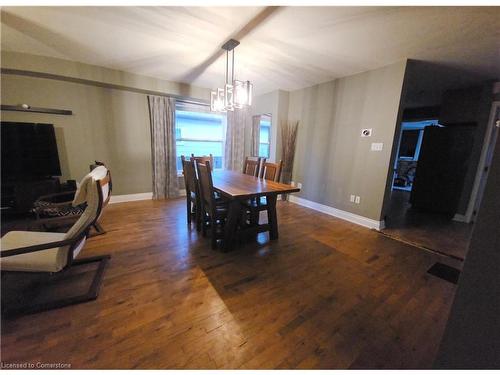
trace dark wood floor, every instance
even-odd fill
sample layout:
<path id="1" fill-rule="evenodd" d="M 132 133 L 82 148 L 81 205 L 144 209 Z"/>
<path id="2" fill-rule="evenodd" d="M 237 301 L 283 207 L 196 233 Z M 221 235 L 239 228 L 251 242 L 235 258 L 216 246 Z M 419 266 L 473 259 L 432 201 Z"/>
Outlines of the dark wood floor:
<path id="1" fill-rule="evenodd" d="M 265 234 L 261 234 L 257 243 L 248 244 L 231 253 L 212 252 L 209 242 L 186 227 L 184 199 L 166 202 L 143 201 L 110 205 L 102 222 L 108 233 L 90 240 L 82 255 L 113 254 L 100 297 L 96 301 L 2 322 L 1 345 L 3 362 L 67 362 L 74 368 L 427 368 L 431 366 L 441 338 L 455 290 L 455 285 L 425 273 L 437 261 L 451 261 L 393 240 L 378 233 L 287 202 L 279 202 L 280 240 L 269 244 Z"/>
<path id="2" fill-rule="evenodd" d="M 395 190 L 392 192 L 386 227 L 381 231 L 394 238 L 399 239 L 442 253 L 460 260 L 464 260 L 466 255 L 474 225 L 455 221 L 445 215 L 418 211 L 411 209 L 411 205 L 409 202 L 410 192 Z"/>

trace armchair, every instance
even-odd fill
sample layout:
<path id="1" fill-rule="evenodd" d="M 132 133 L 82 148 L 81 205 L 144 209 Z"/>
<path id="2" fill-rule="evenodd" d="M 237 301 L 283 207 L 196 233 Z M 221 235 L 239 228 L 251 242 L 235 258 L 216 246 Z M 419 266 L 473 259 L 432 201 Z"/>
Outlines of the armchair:
<path id="1" fill-rule="evenodd" d="M 85 202 L 77 206 L 71 205 L 77 190 L 45 195 L 40 197 L 36 200 L 32 211 L 35 215 L 35 220 L 34 224 L 37 228 L 41 228 L 48 230 L 71 226 L 83 213 L 86 206 Z M 109 179 L 109 188 L 104 196 L 103 210 L 108 203 L 111 195 L 112 187 L 111 175 L 108 169 Z M 96 235 L 106 234 L 98 219 L 93 225 Z M 106 166 L 101 162 L 97 161 L 89 167 L 91 171 L 99 166 Z"/>
<path id="2" fill-rule="evenodd" d="M 109 171 L 103 166 L 99 166 L 87 175 L 82 181 L 73 201 L 73 205 L 79 205 L 85 202 L 86 206 L 82 214 L 67 233 L 15 231 L 9 232 L 1 238 L 0 266 L 2 279 L 2 312 L 4 316 L 42 311 L 96 299 L 103 279 L 104 271 L 110 256 L 104 255 L 87 258 L 76 259 L 84 246 L 91 227 L 95 224 L 102 212 L 103 204 L 110 188 L 110 178 Z M 87 266 L 92 263 L 97 263 L 97 269 L 91 281 L 88 291 L 82 294 L 62 297 L 58 296 L 58 289 L 53 293 L 47 292 L 44 287 L 50 288 L 62 280 L 64 285 L 65 278 L 70 279 L 75 276 L 73 270 L 83 265 L 84 273 Z M 8 288 L 15 289 L 21 285 L 22 290 L 17 290 L 12 294 Z"/>

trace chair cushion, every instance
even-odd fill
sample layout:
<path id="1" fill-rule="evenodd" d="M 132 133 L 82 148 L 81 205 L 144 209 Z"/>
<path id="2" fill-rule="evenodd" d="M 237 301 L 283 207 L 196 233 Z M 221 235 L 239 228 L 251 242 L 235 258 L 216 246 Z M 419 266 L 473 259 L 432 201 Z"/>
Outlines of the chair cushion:
<path id="1" fill-rule="evenodd" d="M 37 272 L 59 272 L 66 264 L 66 256 L 67 252 L 60 248 L 54 248 L 46 250 L 25 254 L 18 255 L 2 258 L 0 258 L 0 264 L 2 271 Z M 61 241 L 65 238 L 65 233 L 42 232 L 18 231 L 12 231 L 1 237 L 1 251 L 22 247 L 30 246 L 52 242 Z"/>
<path id="2" fill-rule="evenodd" d="M 86 207 L 86 203 L 81 204 L 75 207 L 70 204 L 62 206 L 58 206 L 54 207 L 50 202 L 42 201 L 35 202 L 35 206 L 34 211 L 36 211 L 41 218 L 65 217 L 68 216 L 77 216 L 82 215 Z"/>

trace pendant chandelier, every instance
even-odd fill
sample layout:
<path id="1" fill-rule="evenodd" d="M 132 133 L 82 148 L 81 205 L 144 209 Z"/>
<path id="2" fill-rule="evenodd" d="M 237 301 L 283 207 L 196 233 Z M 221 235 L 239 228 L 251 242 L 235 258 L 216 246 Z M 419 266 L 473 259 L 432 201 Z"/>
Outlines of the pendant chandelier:
<path id="1" fill-rule="evenodd" d="M 225 83 L 224 88 L 219 88 L 215 91 L 211 91 L 211 111 L 216 112 L 221 112 L 234 111 L 234 109 L 240 109 L 251 105 L 252 99 L 252 84 L 248 81 L 240 81 L 234 79 L 234 49 L 241 43 L 238 41 L 230 38 L 221 48 L 226 51 L 226 60 Z M 231 66 L 229 65 L 230 53 L 231 55 Z"/>

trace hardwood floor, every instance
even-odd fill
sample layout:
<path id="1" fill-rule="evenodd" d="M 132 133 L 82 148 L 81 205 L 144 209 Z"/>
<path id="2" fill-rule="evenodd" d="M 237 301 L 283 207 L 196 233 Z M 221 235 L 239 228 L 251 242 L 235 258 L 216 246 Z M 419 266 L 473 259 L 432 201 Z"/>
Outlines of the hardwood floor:
<path id="1" fill-rule="evenodd" d="M 382 232 L 396 239 L 400 239 L 416 245 L 421 246 L 434 251 L 442 253 L 459 260 L 464 260 L 467 252 L 473 227 L 473 225 L 465 223 L 454 221 L 442 214 L 436 214 L 412 210 L 409 202 L 410 192 L 394 190 L 392 194 L 386 225 Z"/>
<path id="2" fill-rule="evenodd" d="M 393 240 L 378 233 L 288 202 L 278 202 L 280 239 L 268 244 L 266 234 L 259 234 L 258 243 L 249 243 L 228 254 L 210 250 L 210 242 L 187 228 L 184 198 L 167 202 L 145 201 L 110 205 L 102 220 L 108 234 L 90 239 L 81 256 L 111 253 L 112 257 L 99 298 L 95 301 L 2 322 L 1 345 L 3 362 L 66 362 L 77 368 L 417 368 L 430 368 L 439 345 L 456 286 L 426 273 L 427 269 L 438 260 L 456 266 L 453 262 Z"/>

